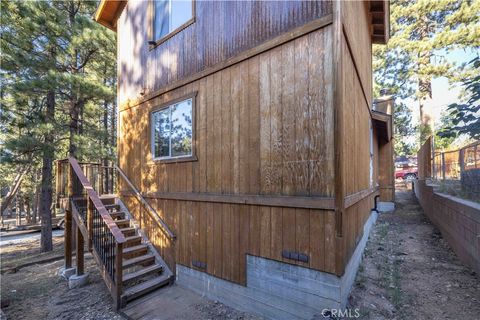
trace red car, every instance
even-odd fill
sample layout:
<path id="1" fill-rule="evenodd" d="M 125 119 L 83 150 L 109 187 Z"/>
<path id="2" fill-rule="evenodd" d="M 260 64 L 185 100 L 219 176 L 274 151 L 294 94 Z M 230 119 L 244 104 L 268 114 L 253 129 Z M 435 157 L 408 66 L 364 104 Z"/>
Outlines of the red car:
<path id="1" fill-rule="evenodd" d="M 398 168 L 398 166 L 395 171 L 395 179 L 397 179 L 401 178 L 404 180 L 412 180 L 417 178 L 418 174 L 418 168 L 416 167 L 402 167 Z"/>

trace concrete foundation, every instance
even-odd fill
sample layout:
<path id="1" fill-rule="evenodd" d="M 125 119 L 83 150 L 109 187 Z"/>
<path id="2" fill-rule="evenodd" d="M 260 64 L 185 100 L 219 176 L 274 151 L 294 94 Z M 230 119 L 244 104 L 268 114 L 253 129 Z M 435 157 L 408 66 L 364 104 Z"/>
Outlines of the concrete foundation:
<path id="1" fill-rule="evenodd" d="M 247 285 L 243 286 L 223 280 L 199 271 L 179 265 L 177 265 L 177 284 L 188 288 L 211 299 L 220 301 L 236 309 L 260 315 L 268 319 L 310 319 L 316 315 L 321 315 L 325 309 L 344 309 L 355 278 L 370 231 L 378 216 L 377 212 L 372 212 L 364 227 L 363 236 L 348 263 L 342 277 L 320 271 L 254 256 L 247 255 Z"/>
<path id="2" fill-rule="evenodd" d="M 66 280 L 67 280 L 73 275 L 76 273 L 76 268 L 72 267 L 70 268 L 60 267 L 58 271 L 58 275 Z"/>
<path id="3" fill-rule="evenodd" d="M 68 282 L 69 288 L 72 289 L 80 287 L 86 285 L 88 282 L 88 274 L 86 273 L 82 275 L 76 275 L 76 274 L 69 277 Z"/>
<path id="4" fill-rule="evenodd" d="M 377 208 L 379 212 L 389 212 L 394 211 L 395 207 L 395 206 L 394 202 L 378 202 L 377 204 Z"/>

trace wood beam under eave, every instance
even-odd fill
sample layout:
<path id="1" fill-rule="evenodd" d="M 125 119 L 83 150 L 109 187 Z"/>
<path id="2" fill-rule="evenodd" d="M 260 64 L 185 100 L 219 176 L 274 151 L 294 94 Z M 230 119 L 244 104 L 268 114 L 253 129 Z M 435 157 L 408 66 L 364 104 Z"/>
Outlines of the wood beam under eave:
<path id="1" fill-rule="evenodd" d="M 115 32 L 116 32 L 116 26 L 112 26 L 108 21 L 102 20 L 98 19 L 100 20 L 96 20 L 96 22 L 102 25 Z"/>
<path id="2" fill-rule="evenodd" d="M 99 5 L 94 17 L 95 21 L 108 28 L 116 32 L 117 26 L 117 21 L 127 3 L 127 1 L 102 0 Z"/>
<path id="3" fill-rule="evenodd" d="M 370 1 L 370 14 L 371 34 L 371 38 L 373 43 L 378 44 L 386 44 L 389 38 L 389 3 L 384 0 L 378 0 L 376 1 Z"/>

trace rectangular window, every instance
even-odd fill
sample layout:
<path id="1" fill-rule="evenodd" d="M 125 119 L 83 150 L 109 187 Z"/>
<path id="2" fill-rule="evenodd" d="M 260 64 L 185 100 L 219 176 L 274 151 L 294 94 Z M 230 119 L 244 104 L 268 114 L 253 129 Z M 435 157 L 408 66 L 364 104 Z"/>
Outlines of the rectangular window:
<path id="1" fill-rule="evenodd" d="M 154 17 L 153 22 L 153 31 L 154 41 L 158 41 L 173 32 L 193 18 L 193 7 L 192 0 L 153 0 Z"/>
<path id="2" fill-rule="evenodd" d="M 193 99 L 191 98 L 165 107 L 158 111 L 153 112 L 151 117 L 152 139 L 152 154 L 154 159 L 163 159 L 187 157 L 192 156 L 192 111 Z"/>

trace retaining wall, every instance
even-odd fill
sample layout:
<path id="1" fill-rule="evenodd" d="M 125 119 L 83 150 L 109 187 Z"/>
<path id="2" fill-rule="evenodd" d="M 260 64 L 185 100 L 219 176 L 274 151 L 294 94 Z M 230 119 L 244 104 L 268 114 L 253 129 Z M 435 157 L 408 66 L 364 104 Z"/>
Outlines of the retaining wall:
<path id="1" fill-rule="evenodd" d="M 425 213 L 430 219 L 440 230 L 443 236 L 455 252 L 462 262 L 473 268 L 476 272 L 480 274 L 480 204 L 445 194 L 435 192 L 433 186 L 427 184 L 425 180 L 416 180 L 414 189 L 416 196 Z"/>

